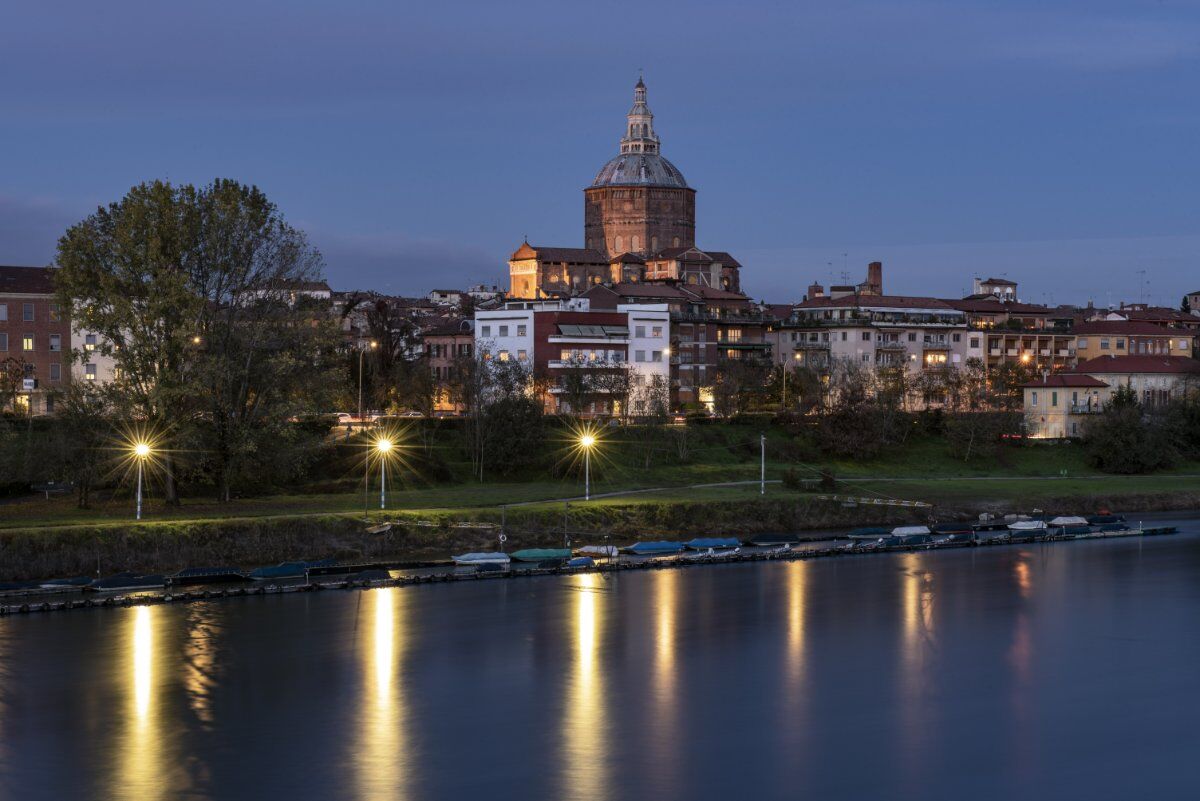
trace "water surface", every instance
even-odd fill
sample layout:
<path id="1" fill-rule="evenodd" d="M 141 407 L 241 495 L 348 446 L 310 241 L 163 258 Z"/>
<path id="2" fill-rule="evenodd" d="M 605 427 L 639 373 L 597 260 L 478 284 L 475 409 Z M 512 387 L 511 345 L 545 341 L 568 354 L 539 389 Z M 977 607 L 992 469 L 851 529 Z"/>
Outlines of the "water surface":
<path id="1" fill-rule="evenodd" d="M 727 799 L 731 798 L 1046 799 L 1195 798 L 1200 789 L 1200 523 L 1189 518 L 1178 536 L 637 572 L 607 578 L 585 575 L 226 600 L 184 605 L 82 611 L 0 620 L 0 798 L 230 799 L 297 798 L 430 799 Z"/>

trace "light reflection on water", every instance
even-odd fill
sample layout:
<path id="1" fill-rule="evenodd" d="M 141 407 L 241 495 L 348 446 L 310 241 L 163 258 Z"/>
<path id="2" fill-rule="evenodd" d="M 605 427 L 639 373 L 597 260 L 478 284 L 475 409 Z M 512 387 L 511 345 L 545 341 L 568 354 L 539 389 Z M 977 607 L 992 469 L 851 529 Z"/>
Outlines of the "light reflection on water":
<path id="1" fill-rule="evenodd" d="M 1200 539 L 1193 530 L 1174 538 L 871 556 L 847 559 L 499 581 L 4 618 L 0 624 L 0 798 L 234 799 L 293 798 L 690 799 L 840 797 L 1004 799 L 1194 797 L 1190 757 L 1198 746 L 1195 665 L 1200 662 Z"/>
<path id="2" fill-rule="evenodd" d="M 368 613 L 371 619 L 371 635 L 360 639 L 363 656 L 364 675 L 361 711 L 362 731 L 350 741 L 356 751 L 355 760 L 359 799 L 403 799 L 408 797 L 407 774 L 409 759 L 404 728 L 406 720 L 403 710 L 404 697 L 397 675 L 404 648 L 403 633 L 404 629 L 406 594 L 397 588 L 382 588 L 366 592 Z"/>
<path id="3" fill-rule="evenodd" d="M 575 610 L 573 659 L 569 667 L 566 696 L 563 700 L 562 743 L 563 752 L 559 765 L 563 771 L 559 781 L 563 796 L 587 801 L 607 797 L 606 783 L 608 762 L 607 704 L 603 672 L 598 669 L 601 597 L 608 589 L 606 581 L 595 574 L 582 574 L 569 578 Z"/>

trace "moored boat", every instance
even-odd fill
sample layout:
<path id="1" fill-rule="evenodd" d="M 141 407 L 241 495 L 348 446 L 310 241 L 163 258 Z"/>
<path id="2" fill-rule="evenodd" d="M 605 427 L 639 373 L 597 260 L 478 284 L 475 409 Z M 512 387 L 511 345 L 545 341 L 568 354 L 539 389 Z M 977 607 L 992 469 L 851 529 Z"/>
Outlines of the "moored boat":
<path id="1" fill-rule="evenodd" d="M 39 588 L 49 590 L 81 589 L 90 585 L 94 580 L 90 577 L 76 577 L 72 578 L 64 578 L 47 580 L 39 583 Z"/>
<path id="2" fill-rule="evenodd" d="M 139 574 L 131 572 L 124 572 L 107 577 L 93 580 L 86 588 L 91 591 L 102 592 L 133 591 L 163 588 L 166 583 L 165 576 L 157 574 Z"/>
<path id="3" fill-rule="evenodd" d="M 623 549 L 625 552 L 636 555 L 655 555 L 677 553 L 681 552 L 684 548 L 684 543 L 668 541 L 650 541 L 648 542 L 637 542 Z"/>
<path id="4" fill-rule="evenodd" d="M 872 541 L 889 536 L 894 532 L 890 529 L 882 527 L 860 527 L 850 531 L 845 536 L 853 540 L 868 540 Z"/>
<path id="5" fill-rule="evenodd" d="M 523 562 L 541 562 L 549 560 L 562 560 L 569 559 L 573 552 L 568 548 L 533 548 L 529 549 L 524 549 L 513 552 L 510 556 L 512 561 Z"/>
<path id="6" fill-rule="evenodd" d="M 617 546 L 609 545 L 587 545 L 576 550 L 580 555 L 595 558 L 606 558 L 610 559 L 618 556 L 619 550 Z"/>
<path id="7" fill-rule="evenodd" d="M 800 543 L 800 537 L 796 534 L 759 534 L 752 537 L 747 540 L 750 545 L 767 547 L 772 546 L 792 545 Z"/>
<path id="8" fill-rule="evenodd" d="M 595 560 L 589 556 L 577 556 L 568 560 L 566 566 L 570 568 L 586 568 L 595 566 Z"/>
<path id="9" fill-rule="evenodd" d="M 691 550 L 723 550 L 739 548 L 741 544 L 737 538 L 727 537 L 723 538 L 717 537 L 711 537 L 707 538 L 696 538 L 684 543 L 684 547 Z"/>
<path id="10" fill-rule="evenodd" d="M 283 562 L 276 565 L 257 568 L 251 571 L 247 576 L 252 580 L 258 581 L 294 578 L 304 578 L 310 569 L 330 566 L 334 564 L 334 560 L 326 559 L 327 560 Z"/>
<path id="11" fill-rule="evenodd" d="M 231 567 L 198 567 L 184 569 L 168 577 L 168 583 L 174 586 L 245 582 L 251 580 L 245 572 Z"/>
<path id="12" fill-rule="evenodd" d="M 451 557 L 456 565 L 475 566 L 488 564 L 493 565 L 502 566 L 510 564 L 511 559 L 508 554 L 500 552 L 471 552 Z"/>

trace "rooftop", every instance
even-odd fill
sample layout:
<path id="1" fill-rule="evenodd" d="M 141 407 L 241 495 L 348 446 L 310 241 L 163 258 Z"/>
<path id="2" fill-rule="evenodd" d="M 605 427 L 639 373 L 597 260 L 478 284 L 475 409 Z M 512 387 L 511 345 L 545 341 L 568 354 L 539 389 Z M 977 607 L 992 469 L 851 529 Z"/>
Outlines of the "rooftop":
<path id="1" fill-rule="evenodd" d="M 1021 387 L 1034 388 L 1100 388 L 1109 387 L 1107 383 L 1088 375 L 1065 373 L 1060 373 L 1022 384 Z"/>
<path id="2" fill-rule="evenodd" d="M 1082 362 L 1069 371 L 1076 374 L 1085 373 L 1120 373 L 1124 374 L 1143 373 L 1172 374 L 1193 374 L 1200 375 L 1200 360 L 1182 356 L 1128 355 L 1124 356 L 1101 356 Z"/>
<path id="3" fill-rule="evenodd" d="M 44 267 L 0 266 L 0 294 L 53 294 L 55 291 L 53 279 L 55 268 Z"/>

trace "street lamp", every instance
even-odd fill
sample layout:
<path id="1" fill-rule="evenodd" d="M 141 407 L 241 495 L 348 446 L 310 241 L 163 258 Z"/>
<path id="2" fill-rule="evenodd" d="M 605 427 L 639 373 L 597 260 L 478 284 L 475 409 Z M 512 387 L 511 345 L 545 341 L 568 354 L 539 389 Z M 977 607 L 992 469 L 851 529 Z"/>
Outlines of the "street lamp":
<path id="1" fill-rule="evenodd" d="M 590 453 L 596 442 L 595 436 L 589 433 L 585 433 L 580 438 L 580 446 L 583 448 L 585 456 L 585 500 L 590 500 Z"/>
<path id="2" fill-rule="evenodd" d="M 387 456 L 394 446 L 393 440 L 386 438 L 381 438 L 375 442 L 375 448 L 378 453 L 380 461 L 381 477 L 380 506 L 381 510 L 386 508 L 386 468 Z"/>
<path id="3" fill-rule="evenodd" d="M 138 474 L 137 479 L 136 502 L 136 520 L 140 520 L 142 516 L 143 496 L 143 470 L 145 461 L 149 456 L 151 452 L 151 448 L 149 444 L 145 442 L 137 442 L 133 448 L 133 454 L 137 461 L 137 466 Z"/>

